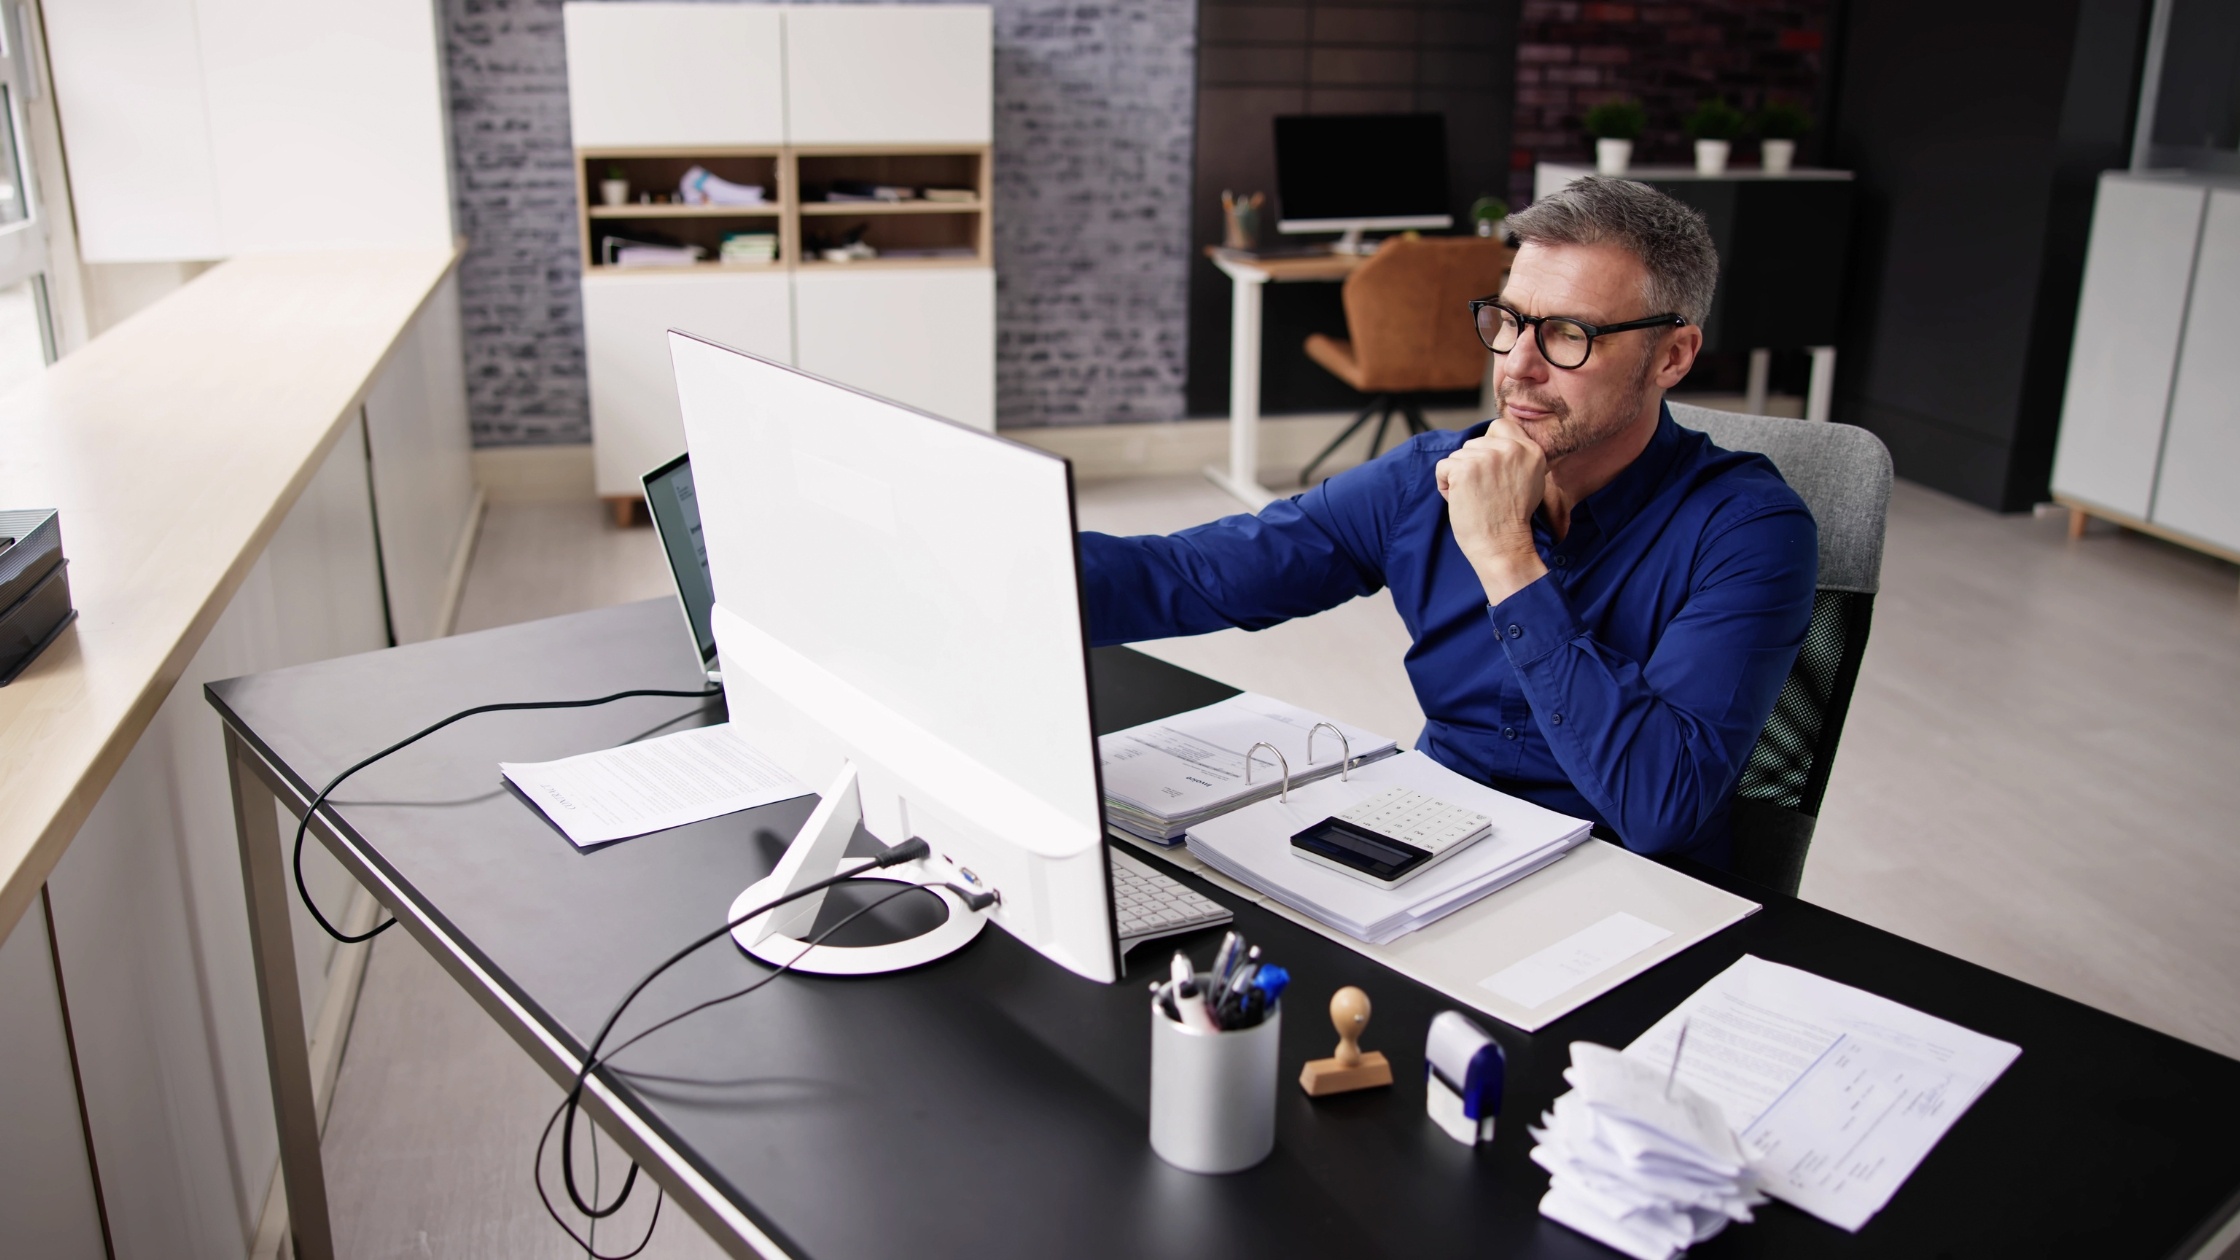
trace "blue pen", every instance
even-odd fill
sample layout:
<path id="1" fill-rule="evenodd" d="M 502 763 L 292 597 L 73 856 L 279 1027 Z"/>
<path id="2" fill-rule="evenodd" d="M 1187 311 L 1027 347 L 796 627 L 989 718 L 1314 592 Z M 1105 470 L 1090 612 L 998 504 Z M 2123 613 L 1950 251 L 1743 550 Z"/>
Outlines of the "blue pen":
<path id="1" fill-rule="evenodd" d="M 1273 1008 L 1290 980 L 1287 970 L 1277 965 L 1269 964 L 1258 967 L 1253 975 L 1252 986 L 1262 994 L 1267 1007 Z"/>

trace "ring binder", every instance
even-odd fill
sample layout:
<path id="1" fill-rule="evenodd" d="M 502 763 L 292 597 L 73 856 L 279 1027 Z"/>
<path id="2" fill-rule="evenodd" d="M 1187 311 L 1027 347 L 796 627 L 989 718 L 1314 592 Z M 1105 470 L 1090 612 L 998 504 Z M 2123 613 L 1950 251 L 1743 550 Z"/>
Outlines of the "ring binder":
<path id="1" fill-rule="evenodd" d="M 1287 760 L 1281 750 L 1271 743 L 1262 741 L 1251 746 L 1245 755 L 1245 781 L 1248 785 L 1252 783 L 1253 754 L 1264 747 L 1277 756 L 1282 767 L 1283 780 L 1279 800 L 1287 803 L 1290 774 Z M 1310 728 L 1310 742 L 1313 733 Z"/>
<path id="2" fill-rule="evenodd" d="M 1317 723 L 1309 729 L 1307 740 L 1307 751 L 1308 763 L 1311 767 L 1315 762 L 1313 753 L 1315 733 L 1322 729 L 1330 729 L 1341 741 L 1341 781 L 1350 781 L 1350 769 L 1353 759 L 1350 750 L 1350 742 L 1343 731 L 1333 723 L 1324 721 Z"/>

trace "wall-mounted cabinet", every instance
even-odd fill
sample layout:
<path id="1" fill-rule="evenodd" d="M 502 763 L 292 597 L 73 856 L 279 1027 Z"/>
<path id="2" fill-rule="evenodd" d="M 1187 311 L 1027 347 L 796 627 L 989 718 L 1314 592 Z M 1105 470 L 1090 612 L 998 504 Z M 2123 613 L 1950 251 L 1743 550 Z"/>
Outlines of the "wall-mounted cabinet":
<path id="1" fill-rule="evenodd" d="M 639 476 L 684 447 L 664 334 L 675 327 L 986 429 L 994 428 L 991 20 L 986 6 L 828 6 L 570 3 L 564 6 L 581 217 L 584 309 L 598 493 L 624 514 L 640 495 Z M 711 186 L 684 187 L 695 167 L 720 182 Z"/>
<path id="2" fill-rule="evenodd" d="M 2088 515 L 2102 517 L 2240 561 L 2240 362 L 2228 349 L 2240 342 L 2240 181 L 2162 174 L 2108 173 L 2101 178 L 2085 271 L 2053 476 L 2054 497 L 2071 508 L 2076 529 Z"/>

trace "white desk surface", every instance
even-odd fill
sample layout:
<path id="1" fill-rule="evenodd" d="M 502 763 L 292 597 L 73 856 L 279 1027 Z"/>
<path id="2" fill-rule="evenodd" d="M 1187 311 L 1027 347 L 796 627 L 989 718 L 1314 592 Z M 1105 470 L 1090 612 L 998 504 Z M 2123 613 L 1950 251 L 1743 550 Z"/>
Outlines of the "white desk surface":
<path id="1" fill-rule="evenodd" d="M 395 344 L 458 257 L 456 249 L 389 249 L 255 256 L 228 261 L 82 348 L 0 402 L 0 506 L 57 509 L 77 621 L 0 694 L 0 940 L 15 925 L 360 403 Z"/>

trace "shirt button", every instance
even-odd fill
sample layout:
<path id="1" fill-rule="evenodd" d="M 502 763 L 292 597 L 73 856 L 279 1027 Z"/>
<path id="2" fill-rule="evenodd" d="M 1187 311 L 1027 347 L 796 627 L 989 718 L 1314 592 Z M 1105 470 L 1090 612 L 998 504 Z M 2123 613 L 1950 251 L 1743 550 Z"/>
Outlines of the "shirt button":
<path id="1" fill-rule="evenodd" d="M 1520 626 L 1512 624 L 1507 627 L 1507 632 L 1510 638 L 1514 639 L 1521 638 L 1523 632 Z"/>
<path id="2" fill-rule="evenodd" d="M 1553 563 L 1556 568 L 1564 568 L 1568 566 L 1568 556 L 1558 555 L 1553 558 Z"/>
<path id="3" fill-rule="evenodd" d="M 1552 714 L 1552 725 L 1560 725 L 1563 720 L 1563 716 L 1560 712 Z"/>
<path id="4" fill-rule="evenodd" d="M 1517 733 L 1514 727 L 1504 727 L 1502 733 L 1504 738 L 1510 740 L 1515 740 L 1517 737 Z"/>

